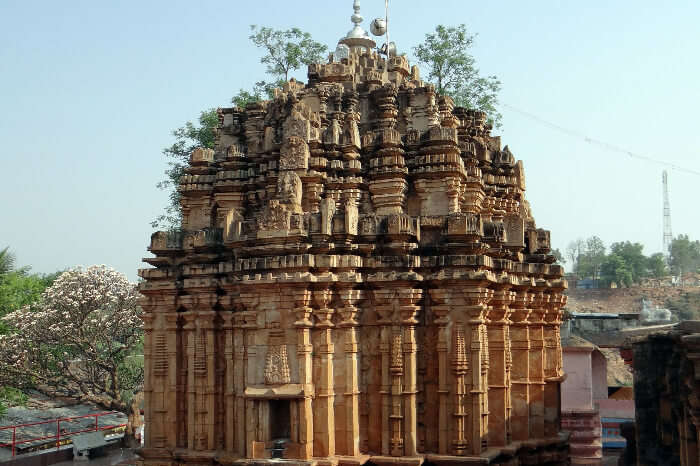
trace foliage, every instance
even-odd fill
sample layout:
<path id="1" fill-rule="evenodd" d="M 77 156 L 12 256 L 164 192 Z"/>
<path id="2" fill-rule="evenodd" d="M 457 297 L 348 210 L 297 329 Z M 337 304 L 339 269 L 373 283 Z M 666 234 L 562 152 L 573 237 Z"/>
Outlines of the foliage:
<path id="1" fill-rule="evenodd" d="M 617 255 L 623 262 L 625 267 L 631 275 L 631 282 L 640 283 L 642 278 L 647 276 L 648 261 L 643 252 L 643 245 L 640 243 L 632 243 L 629 241 L 613 243 L 610 248 L 612 255 Z M 621 282 L 617 281 L 618 285 Z"/>
<path id="2" fill-rule="evenodd" d="M 452 97 L 456 105 L 472 109 L 477 109 L 485 112 L 496 127 L 500 127 L 502 117 L 496 107 L 498 103 L 498 94 L 501 88 L 501 83 L 496 76 L 482 77 L 476 65 L 476 60 L 468 51 L 472 46 L 476 36 L 468 33 L 465 24 L 455 27 L 437 26 L 434 33 L 426 34 L 424 42 L 412 49 L 418 61 L 428 67 L 428 80 L 435 84 L 438 93 Z"/>
<path id="3" fill-rule="evenodd" d="M 247 104 L 260 101 L 266 98 L 271 100 L 274 96 L 274 89 L 282 87 L 286 81 L 281 80 L 271 82 L 261 81 L 256 82 L 251 93 L 241 88 L 239 91 L 231 100 L 234 105 L 241 108 L 245 108 Z"/>
<path id="4" fill-rule="evenodd" d="M 313 40 L 311 35 L 296 28 L 292 28 L 285 31 L 251 25 L 252 34 L 248 37 L 256 46 L 266 51 L 260 61 L 267 66 L 266 73 L 278 79 L 284 78 L 286 82 L 289 78 L 289 72 L 298 69 L 302 66 L 320 62 L 327 50 L 326 46 Z"/>
<path id="5" fill-rule="evenodd" d="M 61 272 L 46 275 L 40 274 L 29 274 L 27 268 L 19 270 L 13 271 L 1 276 L 0 277 L 0 317 L 18 309 L 36 302 L 40 299 L 42 293 L 46 288 L 50 286 Z M 7 327 L 5 323 L 0 320 L 0 333 L 6 333 Z"/>
<path id="6" fill-rule="evenodd" d="M 0 276 L 4 275 L 8 273 L 14 269 L 15 257 L 13 253 L 9 251 L 9 247 L 5 247 L 4 249 L 0 250 Z"/>
<path id="7" fill-rule="evenodd" d="M 586 240 L 583 252 L 577 259 L 577 269 L 576 273 L 581 277 L 590 277 L 595 281 L 600 278 L 600 268 L 605 258 L 605 245 L 599 237 L 595 236 L 591 236 Z"/>
<path id="8" fill-rule="evenodd" d="M 275 88 L 279 87 L 288 80 L 289 73 L 305 65 L 321 61 L 326 50 L 325 46 L 313 40 L 310 34 L 294 28 L 285 31 L 251 25 L 252 33 L 249 37 L 254 44 L 266 52 L 259 61 L 267 66 L 267 74 L 271 76 L 272 81 L 258 80 L 251 91 L 242 89 L 230 99 L 235 106 L 243 108 L 250 103 L 273 97 Z M 184 126 L 173 131 L 175 142 L 170 146 L 164 149 L 163 153 L 169 160 L 165 179 L 156 184 L 159 189 L 169 191 L 169 201 L 163 214 L 159 215 L 151 224 L 152 228 L 177 229 L 181 228 L 180 196 L 178 189 L 179 181 L 188 164 L 190 154 L 196 147 L 214 148 L 215 140 L 215 130 L 218 124 L 218 118 L 215 108 L 201 111 L 197 123 L 186 122 Z"/>
<path id="9" fill-rule="evenodd" d="M 632 285 L 633 281 L 633 273 L 629 268 L 625 258 L 616 253 L 612 253 L 606 256 L 600 267 L 600 275 L 601 283 L 604 287 L 608 287 L 613 283 L 622 286 L 628 287 Z"/>
<path id="10" fill-rule="evenodd" d="M 663 253 L 655 253 L 647 258 L 647 265 L 646 265 L 648 272 L 651 277 L 659 279 L 668 276 L 668 270 L 665 257 Z"/>
<path id="11" fill-rule="evenodd" d="M 142 374 L 134 376 L 123 369 L 127 358 L 139 344 L 143 334 L 137 302 L 138 293 L 136 285 L 128 282 L 125 276 L 104 266 L 93 266 L 86 269 L 78 268 L 64 272 L 44 292 L 40 301 L 6 315 L 2 320 L 11 328 L 8 333 L 0 336 L 0 384 L 11 385 L 20 388 L 31 386 L 47 394 L 64 396 L 95 403 L 105 408 L 126 411 L 127 407 L 122 390 L 138 390 L 142 381 Z"/>
<path id="12" fill-rule="evenodd" d="M 696 272 L 700 266 L 700 240 L 691 241 L 687 235 L 680 235 L 673 239 L 670 246 L 670 265 L 674 274 L 678 275 L 682 273 Z"/>
<path id="13" fill-rule="evenodd" d="M 180 178 L 188 164 L 190 155 L 196 147 L 214 148 L 215 138 L 215 130 L 218 123 L 218 116 L 215 109 L 208 109 L 200 113 L 197 123 L 187 122 L 181 127 L 171 132 L 176 139 L 174 143 L 163 150 L 163 154 L 170 159 L 168 163 L 169 167 L 165 170 L 166 178 L 157 184 L 158 189 L 170 191 L 168 204 L 164 213 L 158 216 L 150 225 L 154 228 L 177 229 L 181 226 L 180 195 L 177 189 Z"/>
<path id="14" fill-rule="evenodd" d="M 13 387 L 0 387 L 0 416 L 3 416 L 6 412 L 6 408 L 9 406 L 24 406 L 28 400 L 28 396 L 20 390 Z"/>
<path id="15" fill-rule="evenodd" d="M 660 253 L 655 253 L 648 257 L 643 254 L 643 244 L 627 241 L 613 243 L 610 247 L 610 254 L 605 255 L 605 246 L 600 238 L 593 236 L 585 240 L 578 239 L 569 243 L 566 250 L 567 257 L 571 260 L 573 273 L 580 279 L 587 278 L 600 279 L 603 286 L 610 286 L 613 282 L 620 286 L 630 286 L 636 283 L 641 283 L 643 279 L 649 277 L 662 278 L 668 275 L 668 271 L 664 255 Z"/>

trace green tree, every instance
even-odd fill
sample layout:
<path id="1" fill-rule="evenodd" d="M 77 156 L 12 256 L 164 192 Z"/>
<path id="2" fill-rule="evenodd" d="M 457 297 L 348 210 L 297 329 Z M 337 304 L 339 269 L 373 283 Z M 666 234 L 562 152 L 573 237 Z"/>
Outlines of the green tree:
<path id="1" fill-rule="evenodd" d="M 631 272 L 632 282 L 636 283 L 640 283 L 642 278 L 648 275 L 647 270 L 648 260 L 643 253 L 643 245 L 640 243 L 632 243 L 629 241 L 613 243 L 610 248 L 611 253 L 620 257 L 624 262 L 628 271 Z"/>
<path id="2" fill-rule="evenodd" d="M 181 227 L 180 194 L 178 190 L 179 180 L 188 165 L 190 155 L 196 147 L 214 148 L 215 138 L 215 130 L 218 124 L 218 116 L 215 109 L 208 109 L 200 113 L 197 123 L 187 122 L 181 127 L 172 132 L 175 142 L 170 146 L 165 148 L 162 152 L 169 159 L 168 167 L 165 171 L 166 178 L 157 184 L 158 189 L 169 190 L 169 201 L 164 213 L 158 216 L 151 224 L 154 228 L 176 229 Z"/>
<path id="3" fill-rule="evenodd" d="M 595 281 L 600 278 L 600 268 L 605 258 L 605 245 L 599 237 L 595 236 L 591 236 L 586 240 L 583 252 L 578 259 L 578 273 L 580 278 L 590 277 Z"/>
<path id="4" fill-rule="evenodd" d="M 29 274 L 26 268 L 10 272 L 0 277 L 0 317 L 26 306 L 37 302 L 46 288 L 49 287 L 61 272 L 46 275 L 40 274 Z M 0 320 L 0 333 L 6 333 L 7 327 L 4 322 Z"/>
<path id="5" fill-rule="evenodd" d="M 274 96 L 274 90 L 283 86 L 286 81 L 282 80 L 278 80 L 269 83 L 265 81 L 256 82 L 251 92 L 240 88 L 238 95 L 237 93 L 231 100 L 234 105 L 241 108 L 245 108 L 247 104 L 260 101 L 266 98 L 271 100 Z"/>
<path id="6" fill-rule="evenodd" d="M 497 110 L 498 94 L 501 88 L 501 83 L 496 76 L 482 77 L 476 65 L 476 60 L 469 52 L 476 36 L 467 32 L 465 24 L 455 27 L 437 26 L 434 33 L 426 34 L 424 42 L 413 48 L 414 55 L 419 62 L 427 66 L 428 80 L 434 84 L 438 93 L 452 97 L 456 105 L 471 109 L 477 109 L 485 112 L 496 127 L 500 127 L 502 116 Z"/>
<path id="7" fill-rule="evenodd" d="M 285 30 L 277 30 L 270 28 L 251 25 L 251 34 L 248 38 L 258 47 L 266 51 L 260 61 L 267 66 L 267 74 L 277 79 L 288 81 L 290 72 L 303 66 L 320 62 L 327 50 L 326 46 L 313 40 L 311 35 L 296 28 Z"/>
<path id="8" fill-rule="evenodd" d="M 313 40 L 310 34 L 294 28 L 285 31 L 252 25 L 250 39 L 257 47 L 262 48 L 265 52 L 260 61 L 267 66 L 267 74 L 271 77 L 270 81 L 257 81 L 251 91 L 242 89 L 230 99 L 235 106 L 243 108 L 250 103 L 273 97 L 275 88 L 281 87 L 289 78 L 289 73 L 311 63 L 320 62 L 327 49 L 324 45 Z M 156 184 L 159 189 L 169 191 L 169 200 L 163 213 L 150 223 L 153 228 L 176 229 L 181 228 L 180 195 L 178 191 L 179 180 L 187 166 L 191 152 L 197 147 L 214 148 L 215 140 L 215 131 L 218 124 L 218 116 L 215 109 L 209 109 L 201 112 L 196 123 L 188 121 L 185 125 L 173 131 L 175 142 L 163 150 L 163 154 L 168 158 L 168 168 L 165 172 L 165 179 Z"/>
<path id="9" fill-rule="evenodd" d="M 662 278 L 668 275 L 668 270 L 665 257 L 663 253 L 655 253 L 647 258 L 647 269 L 651 277 L 658 278 Z"/>
<path id="10" fill-rule="evenodd" d="M 691 241 L 687 235 L 680 235 L 672 240 L 670 248 L 670 265 L 674 274 L 694 272 L 700 267 L 700 241 Z"/>
<path id="11" fill-rule="evenodd" d="M 612 253 L 606 256 L 600 266 L 600 278 L 601 284 L 605 287 L 609 287 L 613 282 L 620 286 L 630 287 L 633 282 L 633 274 L 628 267 L 628 265 L 623 257 L 614 253 Z"/>
<path id="12" fill-rule="evenodd" d="M 0 250 L 0 276 L 4 275 L 8 273 L 14 269 L 15 257 L 13 253 L 9 251 L 9 247 L 5 247 L 4 249 Z"/>
<path id="13" fill-rule="evenodd" d="M 86 269 L 78 268 L 63 272 L 44 293 L 38 302 L 8 314 L 2 319 L 11 330 L 0 336 L 0 384 L 19 388 L 32 387 L 47 394 L 63 396 L 94 403 L 104 408 L 126 412 L 131 408 L 126 397 L 142 390 L 143 370 L 138 368 L 138 361 L 127 360 L 137 348 L 141 348 L 143 332 L 137 285 L 129 282 L 125 276 L 104 266 L 94 266 Z"/>

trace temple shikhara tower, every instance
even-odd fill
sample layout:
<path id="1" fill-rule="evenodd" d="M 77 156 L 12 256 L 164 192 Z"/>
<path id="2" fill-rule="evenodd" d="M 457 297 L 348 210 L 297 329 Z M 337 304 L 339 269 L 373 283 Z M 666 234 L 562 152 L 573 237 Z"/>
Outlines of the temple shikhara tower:
<path id="1" fill-rule="evenodd" d="M 559 326 L 566 284 L 551 252 L 549 231 L 537 228 L 525 196 L 524 167 L 490 130 L 485 113 L 461 108 L 422 80 L 404 56 L 386 58 L 375 51 L 374 43 L 360 27 L 356 10 L 354 29 L 342 40 L 347 53 L 308 67 L 308 83 L 289 81 L 272 100 L 220 110 L 215 149 L 196 149 L 180 185 L 183 222 L 181 231 L 152 234 L 148 269 L 141 270 L 145 331 L 145 401 L 146 445 L 142 452 L 145 465 L 264 463 L 281 457 L 295 464 L 346 465 L 566 464 L 568 439 L 560 431 L 560 384 L 563 379 Z"/>

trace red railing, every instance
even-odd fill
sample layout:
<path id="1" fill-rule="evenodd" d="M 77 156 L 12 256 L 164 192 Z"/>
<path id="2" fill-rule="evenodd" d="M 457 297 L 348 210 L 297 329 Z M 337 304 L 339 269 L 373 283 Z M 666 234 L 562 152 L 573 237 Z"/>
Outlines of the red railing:
<path id="1" fill-rule="evenodd" d="M 127 424 L 115 424 L 99 426 L 99 418 L 107 415 L 122 414 L 116 411 L 93 414 L 44 421 L 0 427 L 0 431 L 12 429 L 12 442 L 8 443 L 0 443 L 0 448 L 11 447 L 13 458 L 16 453 L 16 446 L 26 443 L 44 440 L 56 439 L 56 448 L 60 447 L 62 439 L 65 441 L 71 436 L 76 434 L 88 432 L 109 430 L 123 427 Z M 17 439 L 17 429 L 52 423 L 56 423 L 56 431 L 55 435 L 40 436 L 27 439 Z M 67 431 L 65 425 L 80 419 L 85 419 L 88 418 L 94 418 L 94 424 L 89 428 L 73 431 Z M 64 429 L 60 428 L 63 421 Z"/>

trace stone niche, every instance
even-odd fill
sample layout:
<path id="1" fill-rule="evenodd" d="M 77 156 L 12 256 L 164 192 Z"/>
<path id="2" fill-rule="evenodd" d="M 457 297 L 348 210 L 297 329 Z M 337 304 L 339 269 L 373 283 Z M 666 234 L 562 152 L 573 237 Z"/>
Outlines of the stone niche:
<path id="1" fill-rule="evenodd" d="M 383 57 L 359 47 L 341 61 L 309 66 L 309 84 L 290 83 L 271 100 L 220 110 L 215 149 L 195 151 L 180 187 L 183 218 L 182 232 L 154 233 L 141 288 L 145 327 L 145 389 L 146 447 L 142 450 L 143 462 L 153 465 L 263 463 L 283 458 L 298 464 L 351 465 L 488 464 L 566 464 L 568 440 L 560 430 L 560 384 L 563 378 L 559 327 L 566 283 L 549 250 L 550 232 L 537 228 L 524 197 L 524 168 L 491 132 L 484 113 L 456 107 L 450 98 L 439 95 L 397 56 L 387 74 Z"/>

